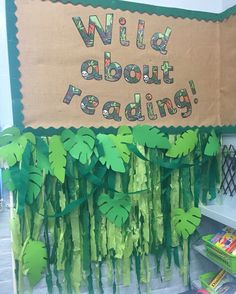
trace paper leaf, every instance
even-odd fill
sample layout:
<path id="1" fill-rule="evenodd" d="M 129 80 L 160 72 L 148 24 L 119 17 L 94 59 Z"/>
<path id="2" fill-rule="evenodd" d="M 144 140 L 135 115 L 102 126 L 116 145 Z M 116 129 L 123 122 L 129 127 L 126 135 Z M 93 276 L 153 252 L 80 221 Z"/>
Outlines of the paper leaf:
<path id="1" fill-rule="evenodd" d="M 20 137 L 20 132 L 18 128 L 12 127 L 10 128 L 8 128 L 0 133 L 0 147 L 1 147 L 13 142 L 15 140 Z"/>
<path id="2" fill-rule="evenodd" d="M 152 126 L 144 125 L 138 125 L 133 128 L 133 130 L 134 142 L 143 146 L 148 146 L 146 147 L 152 148 L 169 149 L 170 145 L 168 138 L 168 137 L 157 128 Z"/>
<path id="3" fill-rule="evenodd" d="M 130 159 L 130 151 L 127 146 L 127 144 L 131 144 L 133 141 L 133 137 L 132 132 L 130 128 L 126 126 L 121 126 L 120 128 L 119 126 L 118 132 L 116 136 L 111 134 L 112 135 L 109 135 L 111 139 L 115 145 L 122 158 L 125 163 L 128 163 Z"/>
<path id="4" fill-rule="evenodd" d="M 22 134 L 22 138 L 23 137 L 33 145 L 37 144 L 36 143 L 36 139 L 34 134 L 30 132 L 25 132 L 27 133 Z"/>
<path id="5" fill-rule="evenodd" d="M 131 203 L 128 197 L 122 193 L 115 193 L 115 197 L 114 198 L 110 198 L 110 196 L 106 194 L 101 194 L 98 199 L 98 203 L 99 209 L 101 212 L 103 214 L 113 223 L 117 226 L 120 227 L 124 224 L 128 217 L 131 209 Z"/>
<path id="6" fill-rule="evenodd" d="M 45 175 L 46 174 L 50 171 L 49 154 L 49 148 L 47 144 L 43 139 L 39 138 L 37 138 L 36 143 L 36 159 L 37 167 L 45 171 Z"/>
<path id="7" fill-rule="evenodd" d="M 201 220 L 201 213 L 199 208 L 193 207 L 187 212 L 186 213 L 183 209 L 179 208 L 174 211 L 174 222 L 177 234 L 183 237 L 183 239 L 187 239 L 191 234 L 193 234 L 196 229 L 200 224 Z"/>
<path id="8" fill-rule="evenodd" d="M 27 139 L 22 136 L 23 137 L 20 137 L 11 143 L 5 146 L 0 147 L 0 160 L 6 161 L 8 165 L 11 166 L 15 165 L 17 162 L 21 161 L 24 150 L 27 143 Z"/>
<path id="9" fill-rule="evenodd" d="M 27 198 L 29 203 L 32 204 L 34 199 L 36 199 L 40 192 L 43 182 L 43 176 L 41 171 L 42 170 L 37 167 L 33 166 L 30 166 L 29 173 L 29 184 L 27 194 Z"/>
<path id="10" fill-rule="evenodd" d="M 77 159 L 83 164 L 87 164 L 89 161 L 93 152 L 93 150 L 95 143 L 95 136 L 94 132 L 90 129 L 81 127 L 83 128 L 80 128 L 76 134 L 75 134 L 70 130 L 68 129 L 63 131 L 61 137 L 66 151 L 70 151 L 69 152 L 73 158 Z"/>
<path id="11" fill-rule="evenodd" d="M 55 136 L 52 136 L 49 142 L 49 160 L 53 174 L 63 183 L 64 183 L 65 177 L 66 156 L 66 152 L 64 148 L 63 144 L 61 140 L 61 137 L 57 135 L 53 135 Z"/>
<path id="12" fill-rule="evenodd" d="M 207 144 L 204 151 L 204 154 L 208 156 L 215 156 L 219 153 L 220 147 L 220 143 L 218 137 L 216 135 L 214 130 L 213 129 L 210 135 L 209 135 Z"/>
<path id="13" fill-rule="evenodd" d="M 24 273 L 28 276 L 29 281 L 32 288 L 39 282 L 41 278 L 41 274 L 44 270 L 46 266 L 47 262 L 47 252 L 44 243 L 40 241 L 35 241 L 29 240 L 26 245 L 24 250 L 22 259 L 23 263 L 23 269 Z"/>
<path id="14" fill-rule="evenodd" d="M 4 169 L 2 172 L 2 176 L 3 184 L 7 190 L 12 191 L 14 191 L 16 188 L 13 180 L 11 174 L 10 169 Z"/>
<path id="15" fill-rule="evenodd" d="M 192 152 L 196 146 L 198 142 L 198 135 L 197 137 L 198 131 L 188 130 L 178 137 L 175 143 L 175 144 L 172 145 L 168 151 L 167 150 L 166 156 L 174 158 L 185 156 Z"/>
<path id="16" fill-rule="evenodd" d="M 98 142 L 102 145 L 104 153 L 103 155 L 100 155 L 99 160 L 103 165 L 106 164 L 106 166 L 109 170 L 110 167 L 113 171 L 124 173 L 122 172 L 125 172 L 125 168 L 124 163 L 121 156 L 114 143 L 111 139 L 109 135 L 99 134 L 97 136 Z"/>

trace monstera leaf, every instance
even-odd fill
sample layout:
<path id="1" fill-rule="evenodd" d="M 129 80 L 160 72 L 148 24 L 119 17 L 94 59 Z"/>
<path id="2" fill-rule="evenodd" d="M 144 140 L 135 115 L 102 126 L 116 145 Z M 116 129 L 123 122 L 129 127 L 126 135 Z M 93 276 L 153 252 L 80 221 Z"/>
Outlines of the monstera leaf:
<path id="1" fill-rule="evenodd" d="M 101 194 L 98 199 L 98 203 L 99 209 L 101 212 L 103 214 L 113 223 L 117 226 L 120 227 L 124 224 L 128 217 L 131 209 L 131 203 L 129 199 L 126 194 L 120 193 L 115 193 L 115 194 L 114 198 L 110 198 L 110 196 L 106 194 Z"/>
<path id="2" fill-rule="evenodd" d="M 123 160 L 121 155 L 115 144 L 112 140 L 109 135 L 99 134 L 97 136 L 98 141 L 102 146 L 104 152 L 102 153 L 105 153 L 99 156 L 99 161 L 109 169 L 110 168 L 114 171 L 123 173 L 124 171 L 125 173 L 125 168 Z"/>
<path id="3" fill-rule="evenodd" d="M 57 135 L 55 135 L 51 137 L 49 144 L 49 160 L 53 174 L 63 183 L 64 183 L 65 176 L 66 156 L 66 152 L 64 148 L 63 144 L 61 141 L 61 137 Z"/>
<path id="4" fill-rule="evenodd" d="M 74 134 L 71 130 L 67 129 L 62 132 L 62 140 L 66 151 L 70 151 L 69 152 L 73 158 L 78 159 L 83 164 L 84 164 L 88 163 L 91 157 L 95 143 L 95 136 L 94 132 L 90 129 L 86 128 L 80 128 L 76 134 Z"/>
<path id="5" fill-rule="evenodd" d="M 40 192 L 43 182 L 43 176 L 40 168 L 34 166 L 30 166 L 29 173 L 29 182 L 27 194 L 27 198 L 29 203 L 32 204 L 34 199 L 36 199 Z"/>
<path id="6" fill-rule="evenodd" d="M 133 141 L 133 137 L 132 132 L 130 128 L 126 126 L 121 126 L 118 130 L 118 132 L 116 136 L 111 134 L 112 135 L 109 135 L 111 139 L 115 145 L 122 158 L 125 163 L 128 163 L 130 159 L 130 152 L 127 146 L 127 144 L 131 144 Z"/>
<path id="7" fill-rule="evenodd" d="M 21 161 L 23 153 L 27 143 L 27 139 L 23 136 L 21 136 L 14 141 L 4 146 L 0 147 L 0 160 L 6 161 L 8 165 L 11 166 L 15 165 L 17 162 Z"/>
<path id="8" fill-rule="evenodd" d="M 213 129 L 210 135 L 209 135 L 207 144 L 204 151 L 204 154 L 208 156 L 215 156 L 219 153 L 220 147 L 220 143 L 218 137 L 216 135 L 214 130 Z"/>
<path id="9" fill-rule="evenodd" d="M 133 128 L 133 130 L 134 142 L 143 146 L 146 146 L 150 148 L 154 148 L 169 149 L 170 145 L 168 138 L 165 134 L 161 132 L 158 128 L 150 126 L 144 125 L 138 125 Z"/>
<path id="10" fill-rule="evenodd" d="M 29 240 L 25 246 L 22 258 L 24 275 L 25 273 L 28 277 L 29 281 L 32 288 L 39 282 L 41 278 L 41 274 L 44 270 L 46 266 L 47 262 L 47 254 L 45 246 L 41 241 L 37 241 Z"/>
<path id="11" fill-rule="evenodd" d="M 198 142 L 198 135 L 197 137 L 198 131 L 188 130 L 178 137 L 175 143 L 175 144 L 172 145 L 168 151 L 167 150 L 166 156 L 174 158 L 185 156 L 192 152 L 196 146 Z"/>
<path id="12" fill-rule="evenodd" d="M 174 211 L 174 222 L 177 234 L 183 237 L 183 239 L 187 239 L 195 230 L 199 225 L 201 221 L 201 213 L 199 208 L 192 207 L 188 212 L 185 212 L 183 209 L 179 208 Z"/>
<path id="13" fill-rule="evenodd" d="M 5 130 L 0 133 L 0 147 L 1 147 L 13 142 L 14 141 L 18 138 L 20 137 L 20 132 L 18 128 L 12 127 L 10 128 L 9 128 Z"/>

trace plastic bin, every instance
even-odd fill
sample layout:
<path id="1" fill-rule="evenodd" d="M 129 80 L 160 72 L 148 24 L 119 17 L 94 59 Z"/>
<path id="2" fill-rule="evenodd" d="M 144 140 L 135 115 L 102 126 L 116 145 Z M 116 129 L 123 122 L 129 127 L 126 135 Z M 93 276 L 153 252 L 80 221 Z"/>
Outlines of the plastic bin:
<path id="1" fill-rule="evenodd" d="M 202 288 L 206 289 L 210 294 L 217 294 L 217 293 L 213 288 L 209 286 L 209 284 L 214 277 L 215 277 L 217 273 L 212 272 L 208 272 L 210 273 L 207 273 L 200 275 L 199 279 L 200 279 L 201 284 Z"/>
<path id="2" fill-rule="evenodd" d="M 216 246 L 209 241 L 215 236 L 211 234 L 211 235 L 204 236 L 203 239 L 205 246 L 207 255 L 209 258 L 210 259 L 228 272 L 234 274 L 236 273 L 236 256 L 235 256 Z"/>

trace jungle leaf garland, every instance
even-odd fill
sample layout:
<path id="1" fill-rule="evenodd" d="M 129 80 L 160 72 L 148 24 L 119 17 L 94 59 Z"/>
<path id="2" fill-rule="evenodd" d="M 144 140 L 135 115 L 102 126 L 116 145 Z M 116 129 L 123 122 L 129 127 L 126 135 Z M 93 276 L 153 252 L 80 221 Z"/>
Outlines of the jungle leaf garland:
<path id="1" fill-rule="evenodd" d="M 27 272 L 33 286 L 41 277 L 41 273 L 46 269 L 46 277 L 49 294 L 52 290 L 52 281 L 55 280 L 59 293 L 79 291 L 80 286 L 87 284 L 91 292 L 98 285 L 102 289 L 102 267 L 107 264 L 115 288 L 122 275 L 125 283 L 129 284 L 133 256 L 138 281 L 148 283 L 150 279 L 150 267 L 147 254 L 155 254 L 157 271 L 162 271 L 161 264 L 165 263 L 165 274 L 169 276 L 173 253 L 175 262 L 180 268 L 186 283 L 188 275 L 188 239 L 198 224 L 199 218 L 195 211 L 187 209 L 193 205 L 193 197 L 186 197 L 193 187 L 189 181 L 198 177 L 197 189 L 193 188 L 200 194 L 203 180 L 207 179 L 204 192 L 214 196 L 216 179 L 212 180 L 209 174 L 212 169 L 218 169 L 217 165 L 212 165 L 216 148 L 212 156 L 203 153 L 215 139 L 213 134 L 203 134 L 195 130 L 189 130 L 177 136 L 168 136 L 155 127 L 147 126 L 139 126 L 132 128 L 123 125 L 112 133 L 98 133 L 93 129 L 81 128 L 76 131 L 65 130 L 60 134 L 50 137 L 36 137 L 30 132 L 21 134 L 16 128 L 6 130 L 0 134 L 0 149 L 17 144 L 16 154 L 9 148 L 9 160 L 6 154 L 0 158 L 10 165 L 3 172 L 4 185 L 14 193 L 14 204 L 19 221 L 14 230 L 14 243 L 28 244 L 28 237 L 32 236 L 30 242 L 40 242 L 40 271 L 34 272 L 33 254 L 28 253 L 19 265 L 18 274 L 19 290 L 23 291 L 25 287 L 22 274 Z M 178 187 L 179 183 L 186 184 L 184 207 L 180 196 Z M 92 285 L 92 276 L 96 278 L 97 284 Z M 44 235 L 39 234 L 43 223 Z M 183 238 L 184 247 L 178 245 Z M 51 259 L 44 260 L 49 254 Z M 27 260 L 33 262 L 27 266 Z M 181 171 L 188 171 L 188 176 Z M 173 235 L 175 239 L 174 246 L 172 240 Z M 212 168 L 204 169 L 206 165 Z M 199 177 L 204 172 L 204 178 Z M 183 254 L 178 254 L 183 248 Z M 53 238 L 48 238 L 52 234 Z"/>

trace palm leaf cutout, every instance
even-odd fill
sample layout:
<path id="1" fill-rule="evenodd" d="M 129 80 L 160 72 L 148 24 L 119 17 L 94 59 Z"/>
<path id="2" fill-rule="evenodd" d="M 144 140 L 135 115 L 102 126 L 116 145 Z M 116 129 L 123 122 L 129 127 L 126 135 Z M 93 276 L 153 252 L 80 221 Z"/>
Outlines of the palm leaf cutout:
<path id="1" fill-rule="evenodd" d="M 138 125 L 133 128 L 133 130 L 134 142 L 143 146 L 146 146 L 150 148 L 154 148 L 169 149 L 170 145 L 168 138 L 168 137 L 157 128 L 152 126 L 144 125 Z"/>
<path id="2" fill-rule="evenodd" d="M 20 137 L 20 132 L 18 128 L 12 127 L 10 128 L 8 128 L 0 133 L 0 147 L 1 147 L 13 142 L 14 141 L 18 138 Z"/>
<path id="3" fill-rule="evenodd" d="M 186 213 L 183 209 L 179 208 L 174 211 L 174 223 L 176 231 L 178 235 L 183 237 L 183 239 L 187 239 L 191 234 L 193 234 L 196 229 L 200 224 L 201 220 L 201 213 L 199 208 L 193 207 L 187 212 Z"/>
<path id="4" fill-rule="evenodd" d="M 23 153 L 25 149 L 27 143 L 27 139 L 23 136 L 21 136 L 11 143 L 4 146 L 0 147 L 0 160 L 2 160 L 6 162 L 10 167 L 14 165 L 18 162 L 21 161 Z"/>
<path id="5" fill-rule="evenodd" d="M 119 127 L 117 135 L 109 135 L 111 139 L 115 145 L 122 158 L 125 163 L 128 163 L 130 159 L 130 151 L 127 146 L 127 144 L 131 144 L 133 141 L 133 137 L 132 132 L 130 128 L 126 126 L 122 126 L 120 127 Z"/>
<path id="6" fill-rule="evenodd" d="M 52 136 L 49 142 L 49 160 L 53 174 L 63 183 L 64 183 L 65 176 L 66 156 L 66 151 L 64 148 L 64 146 L 61 140 L 61 137 L 57 135 L 53 135 L 55 136 Z"/>
<path id="7" fill-rule="evenodd" d="M 62 140 L 66 151 L 70 151 L 69 152 L 73 158 L 77 159 L 83 164 L 87 164 L 89 161 L 93 152 L 93 150 L 95 143 L 95 136 L 94 132 L 90 129 L 86 128 L 80 128 L 75 135 L 71 130 L 67 129 L 62 132 Z"/>
<path id="8" fill-rule="evenodd" d="M 209 135 L 207 144 L 204 151 L 204 154 L 208 156 L 215 156 L 219 153 L 220 147 L 220 143 L 218 137 L 217 137 L 215 132 L 213 129 L 210 135 Z"/>
<path id="9" fill-rule="evenodd" d="M 27 194 L 27 198 L 29 203 L 32 204 L 34 199 L 36 199 L 38 196 L 40 192 L 41 188 L 43 184 L 43 176 L 40 168 L 34 166 L 30 166 L 29 171 L 29 182 Z"/>
<path id="10" fill-rule="evenodd" d="M 167 151 L 166 156 L 174 158 L 185 156 L 192 152 L 196 146 L 198 142 L 198 131 L 188 130 L 178 137 L 175 143 L 176 144 L 171 145 L 170 149 Z"/>
<path id="11" fill-rule="evenodd" d="M 110 196 L 106 194 L 101 194 L 98 199 L 98 203 L 99 209 L 103 215 L 104 214 L 107 218 L 107 219 L 116 225 L 116 226 L 121 227 L 125 222 L 129 216 L 129 215 L 131 208 L 131 203 L 129 199 L 126 194 L 120 193 L 115 193 L 115 194 L 114 198 L 110 198 Z"/>
<path id="12" fill-rule="evenodd" d="M 111 139 L 109 135 L 99 134 L 97 136 L 98 142 L 102 145 L 104 153 L 105 154 L 103 154 L 99 156 L 99 161 L 109 169 L 110 168 L 114 171 L 123 173 L 124 171 L 125 173 L 125 168 L 124 163 L 122 157 L 119 152 L 116 146 L 112 140 Z"/>
<path id="13" fill-rule="evenodd" d="M 30 285 L 32 288 L 39 282 L 41 278 L 41 274 L 44 270 L 46 266 L 47 262 L 47 253 L 44 242 L 38 241 L 29 240 L 25 246 L 22 258 L 24 275 L 25 273 L 28 277 Z"/>

